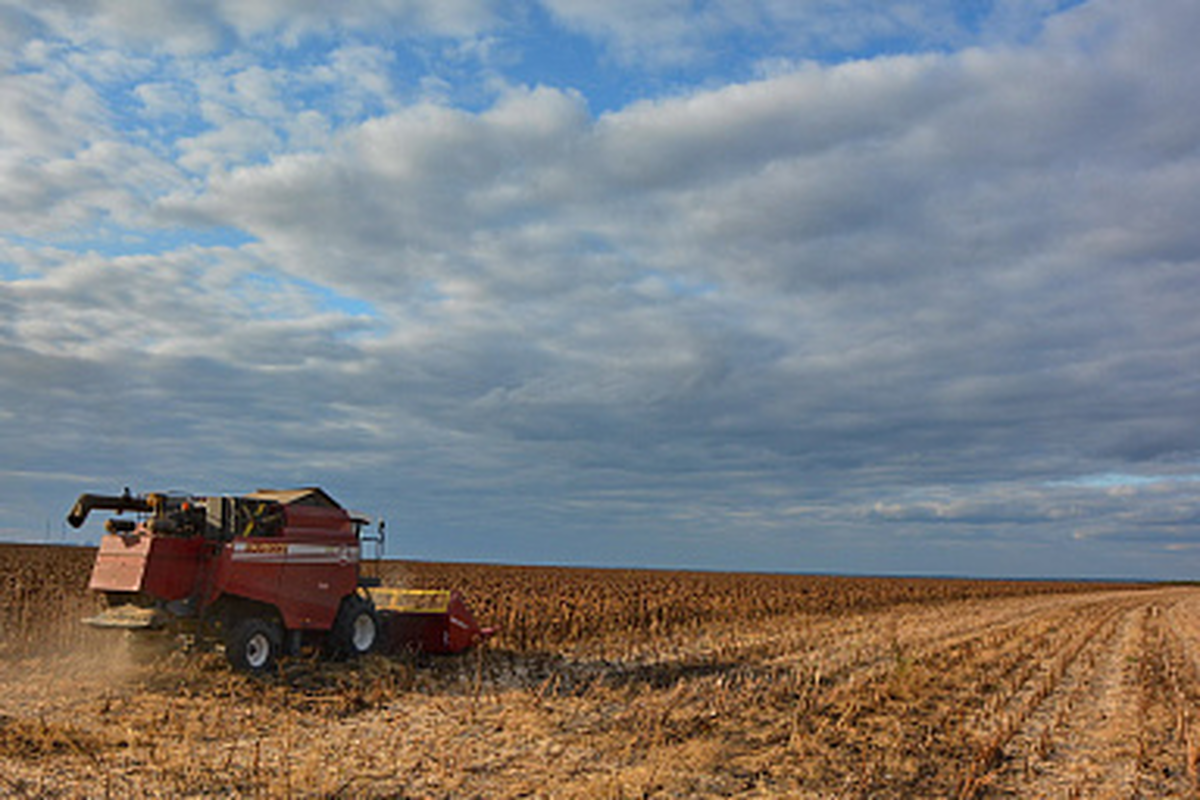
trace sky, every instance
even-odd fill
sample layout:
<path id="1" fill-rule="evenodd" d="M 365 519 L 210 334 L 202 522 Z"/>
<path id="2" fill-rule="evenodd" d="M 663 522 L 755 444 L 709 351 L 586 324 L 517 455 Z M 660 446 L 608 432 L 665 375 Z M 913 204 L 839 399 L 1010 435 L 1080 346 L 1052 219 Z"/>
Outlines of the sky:
<path id="1" fill-rule="evenodd" d="M 429 560 L 867 574 L 1183 579 L 1200 575 L 1200 62 L 1200 5 L 1190 0 L 914 0 L 343 0 L 41 0 L 0 1 L 0 540 L 95 542 L 98 523 L 75 532 L 62 521 L 77 494 L 164 491 L 207 495 L 319 484 L 346 506 L 388 522 L 388 556 Z"/>

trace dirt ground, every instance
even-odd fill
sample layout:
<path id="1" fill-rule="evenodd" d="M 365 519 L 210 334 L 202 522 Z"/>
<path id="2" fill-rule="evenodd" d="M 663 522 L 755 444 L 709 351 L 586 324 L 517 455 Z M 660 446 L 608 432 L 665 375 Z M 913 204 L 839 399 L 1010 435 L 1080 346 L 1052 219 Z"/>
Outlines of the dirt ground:
<path id="1" fill-rule="evenodd" d="M 266 680 L 232 674 L 219 655 L 178 653 L 134 660 L 123 643 L 110 638 L 89 639 L 75 653 L 0 660 L 0 797 L 409 797 L 415 798 L 828 797 L 1196 797 L 1200 753 L 1200 589 L 1182 587 L 904 605 L 850 615 L 814 615 L 709 629 L 702 634 L 631 646 L 617 642 L 582 653 L 519 653 L 495 648 L 455 658 L 390 660 L 374 657 L 352 665 L 295 660 Z"/>

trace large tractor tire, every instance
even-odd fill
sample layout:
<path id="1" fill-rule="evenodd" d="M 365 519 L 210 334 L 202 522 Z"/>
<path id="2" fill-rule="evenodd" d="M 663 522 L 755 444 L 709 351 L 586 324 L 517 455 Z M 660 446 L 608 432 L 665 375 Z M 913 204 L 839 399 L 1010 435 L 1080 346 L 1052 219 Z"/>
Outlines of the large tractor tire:
<path id="1" fill-rule="evenodd" d="M 380 622 L 378 614 L 372 601 L 359 595 L 355 594 L 346 597 L 342 602 L 339 611 L 329 635 L 329 649 L 333 657 L 339 659 L 349 659 L 361 657 L 373 651 L 379 642 L 380 630 Z"/>
<path id="2" fill-rule="evenodd" d="M 277 622 L 259 617 L 247 617 L 233 624 L 226 637 L 225 646 L 226 658 L 235 669 L 253 674 L 265 674 L 273 669 L 283 649 L 283 630 Z"/>

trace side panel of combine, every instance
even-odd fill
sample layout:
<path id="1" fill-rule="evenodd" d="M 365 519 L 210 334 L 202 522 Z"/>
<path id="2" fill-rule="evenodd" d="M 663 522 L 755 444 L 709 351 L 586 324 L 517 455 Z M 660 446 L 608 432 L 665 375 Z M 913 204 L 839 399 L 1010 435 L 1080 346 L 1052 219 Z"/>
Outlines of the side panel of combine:
<path id="1" fill-rule="evenodd" d="M 287 507 L 285 578 L 280 584 L 279 601 L 291 621 L 289 627 L 311 630 L 327 630 L 332 627 L 343 598 L 355 592 L 358 580 L 359 546 L 356 532 L 347 514 L 339 508 L 293 505 Z"/>
<path id="2" fill-rule="evenodd" d="M 142 592 L 166 601 L 181 600 L 192 594 L 202 561 L 201 554 L 204 543 L 200 540 L 147 535 L 129 536 L 106 534 L 102 538 L 89 585 L 91 590 L 107 592 Z"/>
<path id="3" fill-rule="evenodd" d="M 332 627 L 342 599 L 356 590 L 359 554 L 357 535 L 347 514 L 339 508 L 301 505 L 275 506 L 260 515 L 254 508 L 257 499 L 250 498 L 235 512 L 239 520 L 233 527 L 233 539 L 225 543 L 206 603 L 223 594 L 262 602 L 277 608 L 287 629 L 328 630 Z"/>
<path id="4" fill-rule="evenodd" d="M 273 606 L 278 603 L 278 591 L 282 576 L 285 553 L 282 544 L 274 540 L 250 539 L 240 539 L 223 545 L 219 557 L 215 562 L 204 603 L 205 607 L 224 595 L 247 599 Z"/>

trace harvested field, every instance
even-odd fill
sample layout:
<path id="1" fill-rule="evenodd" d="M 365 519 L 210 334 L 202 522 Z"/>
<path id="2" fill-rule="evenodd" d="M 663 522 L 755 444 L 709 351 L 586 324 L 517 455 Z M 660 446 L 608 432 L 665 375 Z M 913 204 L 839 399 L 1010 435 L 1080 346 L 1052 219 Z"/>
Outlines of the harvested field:
<path id="1" fill-rule="evenodd" d="M 291 660 L 274 677 L 257 680 L 230 673 L 219 653 L 169 653 L 134 664 L 117 639 L 80 630 L 74 621 L 91 603 L 82 590 L 91 553 L 85 550 L 0 547 L 4 592 L 0 603 L 0 794 L 21 797 L 991 797 L 1196 797 L 1200 764 L 1200 588 L 1186 587 L 740 575 L 385 563 L 385 577 L 414 586 L 451 585 L 465 589 L 482 620 L 507 629 L 486 649 L 463 657 L 393 660 L 373 657 L 351 665 Z"/>

